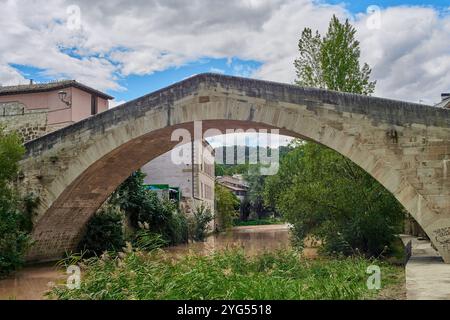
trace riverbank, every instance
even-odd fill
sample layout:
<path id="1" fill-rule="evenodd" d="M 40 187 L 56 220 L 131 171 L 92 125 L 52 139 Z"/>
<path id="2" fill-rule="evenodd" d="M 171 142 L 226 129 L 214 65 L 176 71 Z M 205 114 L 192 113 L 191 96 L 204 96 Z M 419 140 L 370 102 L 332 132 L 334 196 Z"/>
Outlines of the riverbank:
<path id="1" fill-rule="evenodd" d="M 83 270 L 82 279 L 82 287 L 86 285 L 83 298 L 99 297 L 106 292 L 98 292 L 92 287 L 93 281 L 119 281 L 111 294 L 116 294 L 121 286 L 134 294 L 113 296 L 109 298 L 159 298 L 182 297 L 181 294 L 194 294 L 183 298 L 209 298 L 220 299 L 226 296 L 238 298 L 240 294 L 247 294 L 246 299 L 256 299 L 263 298 L 257 290 L 272 290 L 273 295 L 263 297 L 274 299 L 331 298 L 338 298 L 339 292 L 344 292 L 339 298 L 358 299 L 404 299 L 404 272 L 402 266 L 395 266 L 383 263 L 382 274 L 383 287 L 381 291 L 368 291 L 366 287 L 366 269 L 369 261 L 361 258 L 343 260 L 319 258 L 316 247 L 306 247 L 301 257 L 291 249 L 288 225 L 272 225 L 250 226 L 236 227 L 225 233 L 211 235 L 206 241 L 166 248 L 159 254 L 158 263 L 154 264 L 155 256 L 150 262 L 139 254 L 135 254 L 133 264 L 129 264 L 122 259 L 120 267 L 119 261 L 99 262 L 100 269 L 88 267 Z M 44 293 L 49 289 L 49 284 L 60 283 L 63 289 L 67 275 L 52 265 L 28 266 L 9 278 L 0 281 L 0 299 L 45 299 Z M 137 291 L 140 285 L 136 279 L 145 283 L 161 281 L 159 289 L 143 287 Z M 189 284 L 190 291 L 169 292 L 167 288 Z M 210 284 L 211 295 L 197 291 L 205 287 L 205 282 Z M 76 298 L 75 293 L 65 292 L 59 298 Z M 156 279 L 145 275 L 150 271 L 161 278 Z M 272 287 L 276 285 L 293 291 L 286 292 Z M 148 295 L 140 295 L 141 290 L 149 290 Z M 352 279 L 351 283 L 344 279 Z M 225 278 L 228 284 L 223 284 Z M 295 275 L 292 270 L 297 270 Z M 106 286 L 103 290 L 109 290 Z"/>
<path id="2" fill-rule="evenodd" d="M 223 233 L 210 235 L 205 242 L 200 242 L 178 245 L 173 247 L 163 248 L 170 256 L 181 258 L 189 253 L 194 253 L 204 255 L 208 255 L 220 250 L 233 249 L 241 249 L 248 255 L 256 255 L 264 251 L 273 251 L 286 249 L 290 247 L 289 231 L 289 226 L 278 224 L 274 225 L 236 227 L 229 231 Z M 26 266 L 6 279 L 0 280 L 0 299 L 14 299 L 37 300 L 46 298 L 44 295 L 54 283 L 63 281 L 67 276 L 63 270 L 59 270 L 54 264 L 42 264 L 40 265 Z M 304 253 L 310 257 L 314 257 L 317 253 L 316 248 L 307 248 Z"/>

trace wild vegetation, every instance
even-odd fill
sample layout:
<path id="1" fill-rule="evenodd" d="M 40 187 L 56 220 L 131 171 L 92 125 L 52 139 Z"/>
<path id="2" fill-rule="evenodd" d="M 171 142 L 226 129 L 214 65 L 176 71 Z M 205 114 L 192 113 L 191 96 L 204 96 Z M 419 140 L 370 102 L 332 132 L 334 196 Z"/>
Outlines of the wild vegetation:
<path id="1" fill-rule="evenodd" d="M 299 246 L 303 246 L 303 241 L 308 235 L 323 240 L 323 249 L 328 253 L 339 253 L 350 255 L 359 252 L 372 256 L 377 256 L 387 251 L 401 230 L 402 221 L 404 217 L 402 207 L 388 191 L 360 168 L 353 164 L 347 159 L 330 149 L 310 143 L 301 143 L 282 159 L 278 175 L 267 178 L 266 189 L 266 200 L 276 207 L 283 215 L 286 220 L 292 224 L 296 242 Z"/>
<path id="2" fill-rule="evenodd" d="M 356 40 L 356 30 L 347 19 L 345 22 L 341 23 L 337 17 L 333 16 L 330 22 L 326 35 L 322 37 L 317 30 L 314 34 L 310 28 L 305 28 L 298 43 L 299 57 L 295 60 L 294 64 L 297 76 L 296 84 L 302 86 L 320 88 L 344 92 L 355 93 L 369 95 L 373 93 L 375 89 L 376 81 L 370 81 L 371 68 L 366 62 L 360 67 L 360 50 L 359 41 Z"/>
<path id="3" fill-rule="evenodd" d="M 396 234 L 400 232 L 404 215 L 402 207 L 390 193 L 366 172 L 346 158 L 326 147 L 308 142 L 297 141 L 293 148 L 282 160 L 278 174 L 268 178 L 265 188 L 265 202 L 275 207 L 293 227 L 296 242 L 299 246 L 303 245 L 305 237 L 312 236 L 321 239 L 325 252 L 333 254 L 340 253 L 349 255 L 361 252 L 369 256 L 377 256 L 391 249 Z M 355 38 L 356 31 L 347 20 L 343 23 L 333 16 L 326 35 L 322 37 L 318 32 L 314 33 L 307 28 L 303 31 L 299 44 L 300 56 L 295 62 L 299 85 L 308 86 L 361 94 L 370 94 L 374 91 L 375 83 L 370 81 L 371 68 L 366 63 L 361 68 L 359 62 L 360 54 L 359 43 Z"/>
<path id="4" fill-rule="evenodd" d="M 0 278 L 19 268 L 24 262 L 24 255 L 31 243 L 29 232 L 32 226 L 31 221 L 31 214 L 34 204 L 34 199 L 28 195 L 25 200 L 20 196 L 13 183 L 17 178 L 19 171 L 18 161 L 23 157 L 24 149 L 20 136 L 15 133 L 8 133 L 0 126 L 0 227 Z"/>
<path id="5" fill-rule="evenodd" d="M 233 224 L 233 219 L 238 217 L 238 212 L 240 203 L 238 198 L 230 191 L 226 188 L 216 183 L 215 187 L 216 211 L 217 225 L 218 231 L 222 231 L 230 228 Z"/>
<path id="6" fill-rule="evenodd" d="M 129 220 L 131 227 L 138 228 L 140 223 L 148 223 L 151 232 L 161 234 L 164 240 L 169 244 L 176 244 L 188 241 L 188 229 L 186 217 L 179 211 L 176 205 L 173 201 L 166 199 L 162 200 L 158 198 L 157 194 L 147 189 L 144 183 L 145 174 L 140 171 L 136 171 L 122 183 L 112 196 L 111 200 L 121 208 Z"/>
<path id="7" fill-rule="evenodd" d="M 175 259 L 166 253 L 155 249 L 150 253 L 132 249 L 129 245 L 125 251 L 116 256 L 104 255 L 100 258 L 93 258 L 81 262 L 84 270 L 80 289 L 71 290 L 64 286 L 56 286 L 49 296 L 59 299 L 214 299 L 367 299 L 374 298 L 379 294 L 379 290 L 369 290 L 366 284 L 368 276 L 366 270 L 369 265 L 376 264 L 381 267 L 383 289 L 398 285 L 400 268 L 378 261 L 357 257 L 337 259 L 324 259 L 309 261 L 301 258 L 297 252 L 288 250 L 264 253 L 250 258 L 238 250 L 227 250 L 208 255 L 189 254 L 179 259 Z"/>
<path id="8" fill-rule="evenodd" d="M 202 205 L 194 209 L 193 215 L 188 217 L 182 213 L 173 201 L 159 198 L 155 192 L 147 189 L 144 183 L 145 174 L 138 170 L 124 181 L 111 196 L 98 212 L 88 221 L 87 230 L 79 246 L 79 250 L 86 251 L 85 255 L 94 254 L 98 255 L 106 251 L 117 250 L 121 248 L 126 240 L 135 243 L 139 240 L 139 230 L 146 228 L 152 234 L 160 235 L 165 245 L 174 245 L 189 242 L 187 240 L 202 241 L 210 230 L 208 230 L 208 225 L 213 218 L 211 211 Z"/>
<path id="9" fill-rule="evenodd" d="M 264 185 L 266 176 L 260 174 L 260 164 L 250 164 L 249 161 L 250 155 L 253 151 L 256 155 L 259 152 L 266 152 L 270 155 L 273 149 L 264 149 L 246 146 L 244 150 L 245 159 L 245 163 L 232 163 L 222 164 L 216 163 L 215 168 L 216 176 L 239 174 L 237 175 L 242 175 L 248 186 L 248 190 L 246 195 L 237 208 L 239 212 L 238 219 L 233 219 L 233 224 L 237 225 L 248 220 L 259 220 L 267 218 L 271 216 L 279 216 L 276 211 L 265 203 L 263 197 Z M 234 159 L 237 159 L 238 151 L 237 145 L 232 147 L 220 148 L 216 148 L 216 154 L 224 154 L 224 159 L 227 152 L 232 153 L 234 152 Z M 284 146 L 279 146 L 278 151 L 279 155 L 281 156 L 288 152 L 288 148 Z"/>
<path id="10" fill-rule="evenodd" d="M 203 204 L 200 204 L 194 211 L 192 216 L 188 217 L 189 233 L 191 239 L 195 241 L 204 241 L 209 232 L 211 231 L 209 227 L 210 222 L 214 219 L 210 209 Z"/>
<path id="11" fill-rule="evenodd" d="M 87 225 L 85 233 L 78 246 L 78 251 L 82 252 L 86 255 L 99 255 L 106 251 L 119 251 L 124 245 L 124 236 L 122 222 L 123 218 L 123 214 L 118 207 L 110 204 L 106 204 L 91 218 Z"/>

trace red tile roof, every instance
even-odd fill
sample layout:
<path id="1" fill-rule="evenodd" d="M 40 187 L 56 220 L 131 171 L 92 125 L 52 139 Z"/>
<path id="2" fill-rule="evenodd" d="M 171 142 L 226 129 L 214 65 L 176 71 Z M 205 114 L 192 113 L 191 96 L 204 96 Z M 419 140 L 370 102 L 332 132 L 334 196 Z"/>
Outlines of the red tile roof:
<path id="1" fill-rule="evenodd" d="M 40 83 L 23 85 L 7 86 L 0 86 L 0 96 L 17 94 L 26 93 L 31 93 L 44 92 L 63 89 L 71 87 L 75 87 L 79 89 L 96 95 L 102 98 L 107 99 L 114 99 L 114 97 L 90 87 L 80 83 L 75 80 L 61 80 L 63 81 L 58 81 L 46 83 Z"/>

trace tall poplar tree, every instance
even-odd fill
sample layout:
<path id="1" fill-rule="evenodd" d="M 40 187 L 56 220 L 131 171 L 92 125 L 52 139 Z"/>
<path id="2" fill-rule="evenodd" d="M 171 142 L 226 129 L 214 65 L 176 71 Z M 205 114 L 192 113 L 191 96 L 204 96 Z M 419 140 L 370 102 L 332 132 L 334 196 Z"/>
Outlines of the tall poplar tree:
<path id="1" fill-rule="evenodd" d="M 378 255 L 393 242 L 396 233 L 400 232 L 403 215 L 402 207 L 392 194 L 366 172 L 349 160 L 335 151 L 323 146 L 309 142 L 302 142 L 297 144 L 293 150 L 283 157 L 278 174 L 267 178 L 265 188 L 265 202 L 275 207 L 294 227 L 294 238 L 301 247 L 306 236 L 314 236 L 321 239 L 326 251 L 349 255 L 357 251 L 372 255 Z M 341 23 L 337 17 L 333 15 L 326 35 L 322 37 L 318 31 L 314 32 L 308 28 L 304 29 L 298 44 L 299 56 L 294 63 L 298 78 L 297 85 L 368 95 L 374 92 L 376 81 L 370 81 L 371 68 L 365 63 L 360 67 L 360 52 L 359 43 L 356 39 L 356 29 L 347 21 Z"/>

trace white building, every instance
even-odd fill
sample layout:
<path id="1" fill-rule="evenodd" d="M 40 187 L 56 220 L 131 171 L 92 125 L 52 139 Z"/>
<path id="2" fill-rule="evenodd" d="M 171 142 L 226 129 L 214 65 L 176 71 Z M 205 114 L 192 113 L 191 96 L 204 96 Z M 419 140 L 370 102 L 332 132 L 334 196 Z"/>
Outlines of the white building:
<path id="1" fill-rule="evenodd" d="M 214 214 L 214 185 L 215 181 L 214 160 L 214 150 L 205 140 L 203 143 L 203 150 L 195 161 L 191 151 L 193 145 L 177 147 L 153 160 L 142 167 L 142 171 L 146 174 L 145 183 L 151 186 L 160 185 L 168 185 L 169 189 L 178 189 L 180 193 L 180 204 L 183 211 L 187 213 L 191 212 L 202 203 L 211 209 Z M 179 163 L 173 160 L 173 155 L 178 155 L 184 151 L 188 151 L 189 155 L 183 163 Z"/>
<path id="2" fill-rule="evenodd" d="M 233 176 L 221 176 L 217 177 L 217 182 L 221 185 L 225 187 L 235 194 L 241 202 L 243 201 L 247 194 L 248 189 L 248 185 L 246 181 L 244 179 L 242 175 L 238 174 L 234 174 Z"/>
<path id="3" fill-rule="evenodd" d="M 450 93 L 442 93 L 441 98 L 442 99 L 441 102 L 434 106 L 441 108 L 450 108 Z"/>

